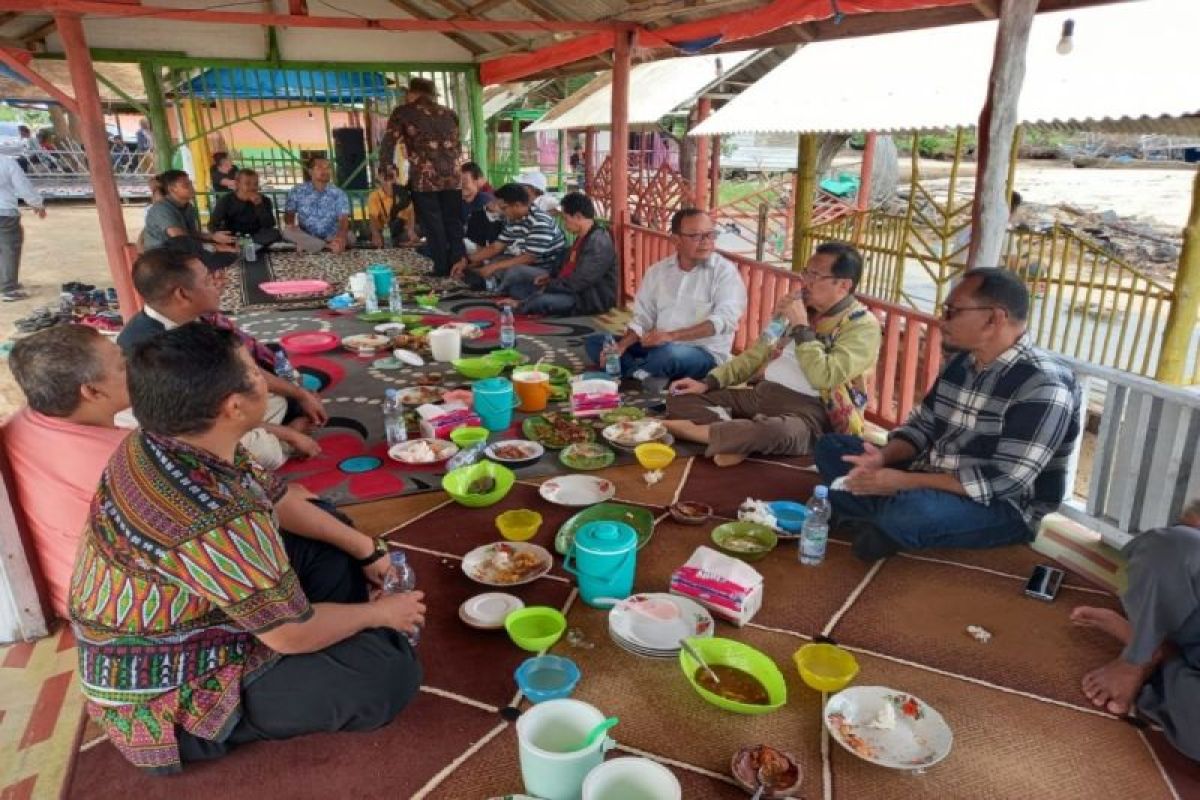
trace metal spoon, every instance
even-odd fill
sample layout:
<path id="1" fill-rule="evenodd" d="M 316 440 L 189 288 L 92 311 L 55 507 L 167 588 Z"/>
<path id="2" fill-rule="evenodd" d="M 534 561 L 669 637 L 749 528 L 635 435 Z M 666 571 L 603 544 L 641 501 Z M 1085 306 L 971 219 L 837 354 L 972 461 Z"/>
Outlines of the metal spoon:
<path id="1" fill-rule="evenodd" d="M 705 669 L 714 682 L 718 684 L 721 682 L 718 676 L 686 639 L 680 639 L 680 644 L 683 649 Z"/>
<path id="2" fill-rule="evenodd" d="M 760 767 L 756 775 L 757 783 L 757 788 L 751 800 L 761 800 L 766 790 L 766 782 L 765 767 Z"/>

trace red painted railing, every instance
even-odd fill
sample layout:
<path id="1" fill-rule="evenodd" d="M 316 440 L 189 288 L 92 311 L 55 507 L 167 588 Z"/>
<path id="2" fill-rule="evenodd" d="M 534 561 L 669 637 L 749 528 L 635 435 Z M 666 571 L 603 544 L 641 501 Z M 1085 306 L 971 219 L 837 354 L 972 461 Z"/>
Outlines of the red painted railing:
<path id="1" fill-rule="evenodd" d="M 860 300 L 876 314 L 882 324 L 884 336 L 867 411 L 868 420 L 887 428 L 898 426 L 923 396 L 936 377 L 941 364 L 941 331 L 936 317 L 866 296 L 860 296 Z M 801 285 L 797 274 L 732 253 L 724 253 L 737 267 L 747 288 L 748 305 L 735 337 L 734 349 L 737 353 L 754 340 L 768 323 L 778 300 Z M 625 301 L 630 302 L 650 266 L 674 253 L 669 235 L 658 231 L 629 225 L 624 243 L 623 286 Z"/>

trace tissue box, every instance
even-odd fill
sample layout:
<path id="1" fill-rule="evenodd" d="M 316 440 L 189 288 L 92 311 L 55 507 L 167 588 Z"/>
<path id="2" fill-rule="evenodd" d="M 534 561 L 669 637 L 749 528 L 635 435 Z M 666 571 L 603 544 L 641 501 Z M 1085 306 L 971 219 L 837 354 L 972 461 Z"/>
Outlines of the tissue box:
<path id="1" fill-rule="evenodd" d="M 715 615 L 740 627 L 749 622 L 761 607 L 763 598 L 763 580 L 762 575 L 745 563 L 702 545 L 697 548 L 685 564 L 672 573 L 669 588 L 671 593 L 687 597 L 701 604 Z"/>
<path id="2" fill-rule="evenodd" d="M 418 407 L 417 412 L 420 419 L 420 427 L 423 437 L 428 438 L 446 439 L 452 431 L 460 427 L 469 426 L 479 426 L 481 421 L 478 415 L 461 403 L 447 403 L 441 406 L 428 404 Z"/>
<path id="3" fill-rule="evenodd" d="M 612 380 L 594 379 L 575 380 L 571 387 L 571 411 L 574 416 L 579 417 L 596 416 L 604 412 L 619 407 L 621 403 L 618 384 Z"/>

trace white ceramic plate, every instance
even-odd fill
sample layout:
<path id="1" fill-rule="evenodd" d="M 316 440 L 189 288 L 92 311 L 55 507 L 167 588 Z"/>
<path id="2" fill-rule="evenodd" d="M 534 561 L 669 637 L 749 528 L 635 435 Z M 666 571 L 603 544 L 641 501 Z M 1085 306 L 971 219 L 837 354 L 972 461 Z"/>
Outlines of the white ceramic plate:
<path id="1" fill-rule="evenodd" d="M 402 442 L 392 446 L 388 451 L 389 457 L 399 462 L 410 465 L 419 466 L 438 464 L 447 460 L 457 453 L 460 448 L 452 442 L 435 439 L 413 439 L 406 442 Z M 414 460 L 412 456 L 413 450 L 422 442 L 426 443 L 434 452 L 437 456 L 432 460 Z"/>
<path id="2" fill-rule="evenodd" d="M 502 628 L 507 615 L 524 607 L 525 603 L 519 598 L 510 594 L 498 592 L 489 592 L 472 597 L 462 603 L 459 610 L 459 615 L 463 622 L 472 627 L 485 630 L 490 630 Z"/>
<path id="3" fill-rule="evenodd" d="M 406 364 L 413 366 L 423 366 L 425 362 L 424 358 L 418 354 L 408 349 L 398 348 L 393 351 L 393 356 L 398 360 Z"/>
<path id="4" fill-rule="evenodd" d="M 615 423 L 604 428 L 602 434 L 606 440 L 623 447 L 630 448 L 640 444 L 656 441 L 660 441 L 668 435 L 668 431 L 660 421 L 655 419 L 640 419 L 638 420 L 627 420 Z"/>
<path id="5" fill-rule="evenodd" d="M 395 322 L 388 322 L 375 325 L 373 330 L 377 333 L 388 336 L 392 336 L 402 333 L 406 327 L 403 323 Z"/>
<path id="6" fill-rule="evenodd" d="M 507 587 L 529 583 L 550 571 L 553 562 L 550 553 L 543 547 L 530 543 L 505 541 L 493 543 L 476 548 L 465 555 L 461 566 L 465 575 L 477 582 L 488 586 Z M 527 570 L 504 574 L 505 562 L 526 553 L 537 558 L 536 565 Z"/>
<path id="7" fill-rule="evenodd" d="M 528 440 L 516 439 L 499 441 L 489 444 L 485 450 L 486 457 L 494 461 L 506 464 L 520 464 L 541 458 L 545 451 L 544 447 L 539 443 Z M 519 447 L 525 455 L 519 458 L 501 456 L 496 449 L 505 446 Z"/>
<path id="8" fill-rule="evenodd" d="M 378 350 L 388 347 L 391 343 L 390 337 L 384 335 L 371 333 L 373 334 L 360 334 L 344 337 L 341 342 L 344 348 L 355 351 L 365 349 Z"/>
<path id="9" fill-rule="evenodd" d="M 412 386 L 400 390 L 399 394 L 399 398 L 402 403 L 406 405 L 421 405 L 429 403 L 437 403 L 443 400 L 444 390 L 431 386 Z"/>
<path id="10" fill-rule="evenodd" d="M 596 476 L 576 474 L 556 477 L 545 482 L 541 486 L 539 492 L 542 498 L 554 504 L 576 507 L 589 506 L 612 499 L 615 494 L 615 485 L 610 481 Z"/>
<path id="11" fill-rule="evenodd" d="M 854 686 L 835 694 L 826 704 L 823 717 L 831 736 L 849 751 L 869 762 L 894 769 L 922 770 L 944 759 L 952 749 L 953 735 L 948 725 L 939 713 L 919 699 L 907 693 L 886 687 L 872 686 Z M 891 730 L 873 727 L 870 723 L 878 719 L 884 705 L 890 705 L 894 711 L 895 725 Z"/>
<path id="12" fill-rule="evenodd" d="M 614 636 L 628 643 L 635 649 L 678 653 L 680 639 L 694 637 L 711 637 L 715 621 L 709 611 L 688 598 L 664 593 L 641 593 L 630 596 L 613 607 L 609 614 L 609 627 Z"/>

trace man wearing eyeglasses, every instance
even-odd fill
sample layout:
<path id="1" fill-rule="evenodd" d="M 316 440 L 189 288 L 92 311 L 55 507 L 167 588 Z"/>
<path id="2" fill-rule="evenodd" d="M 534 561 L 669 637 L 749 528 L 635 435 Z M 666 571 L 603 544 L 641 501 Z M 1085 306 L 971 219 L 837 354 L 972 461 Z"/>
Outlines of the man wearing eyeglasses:
<path id="1" fill-rule="evenodd" d="M 1058 507 L 1066 491 L 1067 463 L 1080 431 L 1080 393 L 1070 367 L 1030 344 L 1026 330 L 1030 294 L 1019 276 L 1006 269 L 983 268 L 967 271 L 944 305 L 941 326 L 946 346 L 959 352 L 949 359 L 931 390 L 902 426 L 891 432 L 887 445 L 880 449 L 851 436 L 827 435 L 818 442 L 815 453 L 816 464 L 827 483 L 845 475 L 845 490 L 831 491 L 836 531 L 853 539 L 853 550 L 861 560 L 874 561 L 905 549 L 941 547 L 988 548 L 1033 540 L 1042 517 Z"/>
<path id="2" fill-rule="evenodd" d="M 705 212 L 691 207 L 676 211 L 671 220 L 671 239 L 677 253 L 651 266 L 636 294 L 632 318 L 625 333 L 616 344 L 623 376 L 638 374 L 671 380 L 687 377 L 701 379 L 716 366 L 729 360 L 736 330 L 747 304 L 746 290 L 735 265 L 714 251 L 717 234 L 712 218 Z M 599 363 L 608 334 L 590 335 L 584 344 L 591 363 Z"/>
<path id="3" fill-rule="evenodd" d="M 828 430 L 861 431 L 839 415 L 838 409 L 861 409 L 866 397 L 864 376 L 874 370 L 882 340 L 879 320 L 852 295 L 862 274 L 862 258 L 853 247 L 840 241 L 820 244 L 802 272 L 803 290 L 783 296 L 777 305 L 775 317 L 787 327 L 765 333 L 752 347 L 709 373 L 702 381 L 686 377 L 672 384 L 666 425 L 677 438 L 707 444 L 706 454 L 719 466 L 733 466 L 752 454 L 794 456 L 810 454 L 817 438 Z"/>

